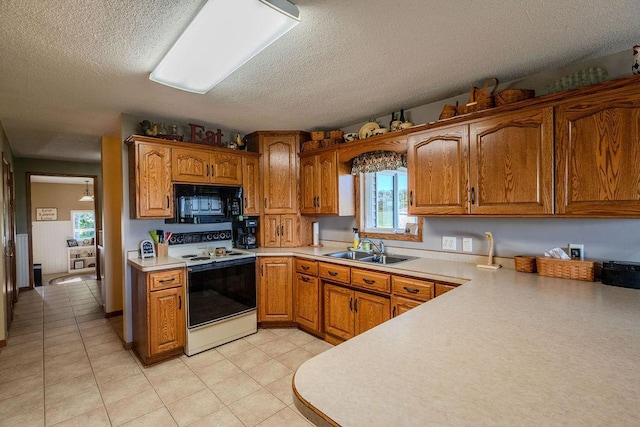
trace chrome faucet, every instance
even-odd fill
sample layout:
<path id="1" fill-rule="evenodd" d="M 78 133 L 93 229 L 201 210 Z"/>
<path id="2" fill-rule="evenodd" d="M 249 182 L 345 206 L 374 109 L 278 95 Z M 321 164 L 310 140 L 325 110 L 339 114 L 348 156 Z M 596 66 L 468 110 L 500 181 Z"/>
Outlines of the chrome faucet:
<path id="1" fill-rule="evenodd" d="M 372 240 L 368 238 L 365 237 L 360 240 L 360 245 L 361 247 L 363 242 L 368 242 L 372 245 L 378 250 L 380 255 L 384 255 L 385 251 L 385 246 L 382 240 L 379 241 L 379 244 L 377 244 Z"/>

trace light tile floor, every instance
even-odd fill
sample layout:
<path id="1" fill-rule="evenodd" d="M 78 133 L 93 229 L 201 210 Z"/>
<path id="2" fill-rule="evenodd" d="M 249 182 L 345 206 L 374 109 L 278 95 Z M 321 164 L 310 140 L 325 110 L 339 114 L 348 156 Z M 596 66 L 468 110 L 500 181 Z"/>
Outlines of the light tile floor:
<path id="1" fill-rule="evenodd" d="M 310 426 L 293 405 L 291 382 L 294 371 L 307 359 L 328 349 L 331 345 L 297 329 L 261 329 L 258 333 L 191 357 L 182 356 L 145 369 L 132 352 L 124 349 L 114 326 L 121 328 L 121 318 L 110 321 L 104 318 L 99 303 L 99 281 L 87 280 L 43 287 L 21 293 L 9 334 L 8 345 L 0 350 L 0 426 L 117 426 L 121 425 L 152 426 Z"/>

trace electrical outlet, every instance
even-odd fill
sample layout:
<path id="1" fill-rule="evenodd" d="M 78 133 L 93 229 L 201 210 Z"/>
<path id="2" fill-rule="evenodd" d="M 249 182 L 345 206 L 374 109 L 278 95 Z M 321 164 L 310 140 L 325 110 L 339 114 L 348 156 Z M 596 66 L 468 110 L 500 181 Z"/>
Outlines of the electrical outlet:
<path id="1" fill-rule="evenodd" d="M 455 251 L 457 246 L 456 241 L 457 241 L 456 237 L 443 236 L 442 239 L 442 249 Z"/>
<path id="2" fill-rule="evenodd" d="M 473 239 L 471 238 L 463 238 L 462 241 L 462 250 L 465 252 L 472 252 L 473 248 L 472 250 L 473 243 L 472 245 Z"/>

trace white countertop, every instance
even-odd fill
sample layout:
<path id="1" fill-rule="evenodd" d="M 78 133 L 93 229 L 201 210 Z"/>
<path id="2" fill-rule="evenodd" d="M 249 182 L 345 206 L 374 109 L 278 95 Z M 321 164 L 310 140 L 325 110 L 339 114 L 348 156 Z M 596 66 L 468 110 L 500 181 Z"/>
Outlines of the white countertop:
<path id="1" fill-rule="evenodd" d="M 138 256 L 132 257 L 130 256 L 127 261 L 129 265 L 138 270 L 145 272 L 162 270 L 176 268 L 184 268 L 186 265 L 185 261 L 181 259 L 169 257 L 149 258 L 142 259 L 137 257 Z"/>
<path id="2" fill-rule="evenodd" d="M 472 264 L 425 259 L 401 263 L 394 271 L 451 281 L 456 277 L 466 284 L 381 325 L 305 362 L 295 374 L 294 385 L 299 395 L 318 411 L 342 426 L 509 425 L 640 425 L 640 290 L 607 286 L 600 283 L 548 278 L 507 269 L 488 271 L 478 269 Z M 363 263 L 347 262 L 351 266 Z"/>

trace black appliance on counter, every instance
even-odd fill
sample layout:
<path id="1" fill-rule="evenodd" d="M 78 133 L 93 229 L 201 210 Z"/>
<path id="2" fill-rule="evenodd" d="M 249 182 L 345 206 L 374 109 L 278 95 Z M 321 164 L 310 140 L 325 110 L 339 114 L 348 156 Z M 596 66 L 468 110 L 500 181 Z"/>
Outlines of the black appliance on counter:
<path id="1" fill-rule="evenodd" d="M 608 285 L 631 288 L 640 289 L 640 263 L 611 261 L 603 263 L 601 278 L 602 283 Z"/>
<path id="2" fill-rule="evenodd" d="M 253 249 L 258 247 L 257 242 L 257 235 L 258 219 L 254 218 L 248 219 L 246 219 L 235 221 L 233 223 L 234 241 L 235 247 L 245 249 Z"/>
<path id="3" fill-rule="evenodd" d="M 166 219 L 164 223 L 190 223 L 194 224 L 207 223 L 218 223 L 231 221 L 242 215 L 243 210 L 242 201 L 242 187 L 228 187 L 209 185 L 174 184 L 175 210 L 175 214 L 174 218 Z"/>

